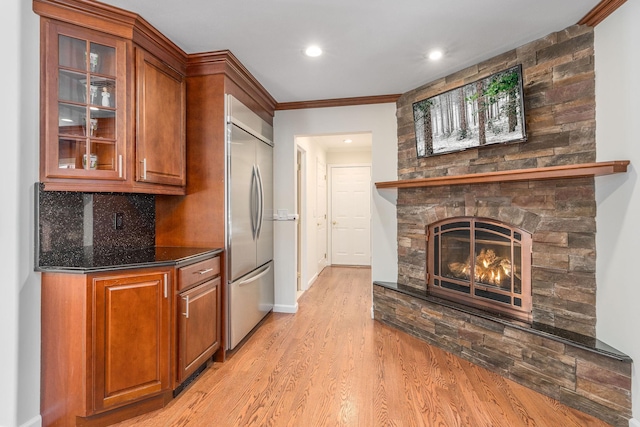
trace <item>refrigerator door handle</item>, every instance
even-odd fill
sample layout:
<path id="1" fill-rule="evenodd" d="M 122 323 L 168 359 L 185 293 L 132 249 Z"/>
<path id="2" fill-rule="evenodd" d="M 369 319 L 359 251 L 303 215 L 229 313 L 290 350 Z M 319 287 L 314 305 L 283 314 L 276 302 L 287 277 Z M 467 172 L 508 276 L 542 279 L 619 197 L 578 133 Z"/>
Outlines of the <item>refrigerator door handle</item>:
<path id="1" fill-rule="evenodd" d="M 252 172 L 250 190 L 250 217 L 251 221 L 252 237 L 255 241 L 257 237 L 257 229 L 256 212 L 257 208 L 256 203 L 257 181 L 256 167 L 253 164 L 252 168 Z"/>
<path id="2" fill-rule="evenodd" d="M 257 274 L 250 277 L 242 280 L 237 283 L 238 286 L 240 286 L 253 282 L 262 277 L 266 275 L 271 269 L 271 264 L 265 268 Z"/>
<path id="3" fill-rule="evenodd" d="M 256 238 L 259 238 L 262 228 L 264 217 L 264 192 L 262 176 L 260 172 L 259 166 L 256 166 L 257 176 L 258 180 L 259 208 L 257 226 Z"/>

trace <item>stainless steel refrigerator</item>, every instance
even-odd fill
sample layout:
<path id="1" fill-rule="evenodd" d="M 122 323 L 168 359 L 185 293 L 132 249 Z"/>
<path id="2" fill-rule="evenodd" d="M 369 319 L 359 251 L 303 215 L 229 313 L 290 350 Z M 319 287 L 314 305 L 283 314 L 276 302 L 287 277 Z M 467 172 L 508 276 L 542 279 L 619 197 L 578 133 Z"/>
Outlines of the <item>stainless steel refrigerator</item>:
<path id="1" fill-rule="evenodd" d="M 274 307 L 273 231 L 273 128 L 234 97 L 228 94 L 227 99 L 227 217 L 227 261 L 226 272 L 228 291 L 228 349 L 233 349 Z"/>

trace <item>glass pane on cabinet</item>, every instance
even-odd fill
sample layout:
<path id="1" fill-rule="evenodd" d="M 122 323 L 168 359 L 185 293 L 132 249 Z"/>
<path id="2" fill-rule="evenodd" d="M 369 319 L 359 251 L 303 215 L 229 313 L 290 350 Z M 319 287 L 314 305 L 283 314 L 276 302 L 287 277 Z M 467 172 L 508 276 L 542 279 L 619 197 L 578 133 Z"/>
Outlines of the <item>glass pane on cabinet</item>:
<path id="1" fill-rule="evenodd" d="M 91 79 L 90 91 L 91 95 L 90 102 L 91 104 L 109 108 L 116 108 L 116 93 L 115 88 L 116 84 L 115 80 L 102 77 L 96 77 L 92 76 Z"/>
<path id="2" fill-rule="evenodd" d="M 79 169 L 83 168 L 82 162 L 83 156 L 86 152 L 86 144 L 84 139 L 59 138 L 58 151 L 58 167 L 61 169 Z"/>
<path id="3" fill-rule="evenodd" d="M 59 134 L 64 135 L 70 135 L 85 136 L 86 122 L 86 107 L 67 104 L 63 103 L 59 103 Z"/>
<path id="4" fill-rule="evenodd" d="M 86 41 L 62 35 L 59 35 L 59 66 L 66 67 L 84 71 L 87 69 L 86 60 L 87 45 Z"/>
<path id="5" fill-rule="evenodd" d="M 59 69 L 59 86 L 58 95 L 60 100 L 81 103 L 86 103 L 87 94 L 86 81 L 86 74 Z"/>
<path id="6" fill-rule="evenodd" d="M 90 110 L 91 117 L 90 122 L 90 132 L 89 136 L 93 138 L 115 139 L 116 131 L 116 112 L 113 110 L 108 110 L 91 107 Z"/>
<path id="7" fill-rule="evenodd" d="M 89 71 L 92 73 L 115 76 L 116 72 L 116 54 L 115 48 L 95 43 L 91 43 L 90 48 Z"/>
<path id="8" fill-rule="evenodd" d="M 115 143 L 105 143 L 98 141 L 91 140 L 90 169 L 105 170 L 117 170 Z"/>

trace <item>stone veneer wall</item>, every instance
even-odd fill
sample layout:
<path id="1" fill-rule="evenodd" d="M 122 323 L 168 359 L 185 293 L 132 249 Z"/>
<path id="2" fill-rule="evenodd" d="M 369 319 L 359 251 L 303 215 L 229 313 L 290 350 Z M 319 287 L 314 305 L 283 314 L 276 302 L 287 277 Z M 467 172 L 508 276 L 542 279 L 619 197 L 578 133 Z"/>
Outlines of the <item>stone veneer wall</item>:
<path id="1" fill-rule="evenodd" d="M 591 351 L 521 329 L 496 321 L 466 313 L 374 284 L 373 290 L 375 318 L 498 374 L 560 401 L 565 404 L 601 419 L 615 426 L 626 427 L 631 416 L 631 361 Z"/>
<path id="2" fill-rule="evenodd" d="M 594 162 L 596 158 L 595 131 L 595 91 L 593 29 L 585 26 L 573 26 L 406 93 L 398 101 L 398 179 L 454 175 Z M 533 292 L 533 321 L 594 338 L 596 321 L 595 298 L 595 217 L 596 211 L 594 178 L 409 189 L 399 189 L 397 207 L 398 229 L 398 283 L 426 292 L 426 226 L 433 221 L 454 216 L 474 216 L 498 219 L 531 232 L 533 236 L 532 286 Z M 415 102 L 474 81 L 520 63 L 523 67 L 524 97 L 528 142 L 518 144 L 491 146 L 417 160 L 412 106 Z"/>

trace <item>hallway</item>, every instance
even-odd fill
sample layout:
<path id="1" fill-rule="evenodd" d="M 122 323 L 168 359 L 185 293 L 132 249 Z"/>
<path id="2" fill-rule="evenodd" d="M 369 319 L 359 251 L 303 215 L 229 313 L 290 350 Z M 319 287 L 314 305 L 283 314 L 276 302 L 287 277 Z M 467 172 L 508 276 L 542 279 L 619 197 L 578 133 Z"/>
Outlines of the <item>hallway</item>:
<path id="1" fill-rule="evenodd" d="M 315 283 L 299 300 L 299 311 L 296 315 L 275 313 L 269 315 L 254 335 L 223 364 L 214 364 L 165 408 L 118 424 L 122 426 L 302 426 L 443 426 L 509 426 L 603 426 L 607 424 L 530 390 L 371 319 L 371 273 L 369 268 L 326 267 Z"/>

